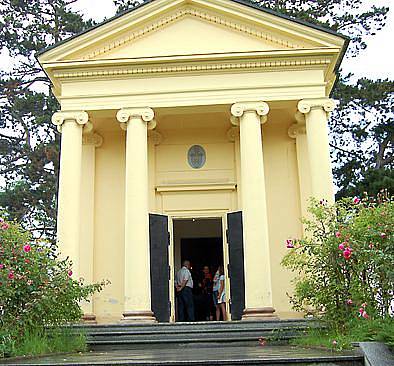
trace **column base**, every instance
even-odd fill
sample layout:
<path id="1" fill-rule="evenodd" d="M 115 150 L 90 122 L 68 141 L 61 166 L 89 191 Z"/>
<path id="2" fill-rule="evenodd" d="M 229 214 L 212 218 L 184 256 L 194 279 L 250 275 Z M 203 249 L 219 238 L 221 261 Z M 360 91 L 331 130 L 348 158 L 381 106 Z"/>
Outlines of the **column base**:
<path id="1" fill-rule="evenodd" d="M 278 316 L 274 314 L 276 310 L 272 307 L 264 307 L 262 308 L 249 308 L 245 309 L 242 318 L 243 321 L 254 321 L 261 320 L 259 321 L 274 320 L 279 320 Z"/>
<path id="2" fill-rule="evenodd" d="M 95 314 L 87 313 L 82 316 L 82 322 L 85 324 L 97 324 L 96 317 L 96 315 Z"/>
<path id="3" fill-rule="evenodd" d="M 156 319 L 152 311 L 127 311 L 123 312 L 123 318 L 121 319 L 121 323 L 155 323 Z"/>

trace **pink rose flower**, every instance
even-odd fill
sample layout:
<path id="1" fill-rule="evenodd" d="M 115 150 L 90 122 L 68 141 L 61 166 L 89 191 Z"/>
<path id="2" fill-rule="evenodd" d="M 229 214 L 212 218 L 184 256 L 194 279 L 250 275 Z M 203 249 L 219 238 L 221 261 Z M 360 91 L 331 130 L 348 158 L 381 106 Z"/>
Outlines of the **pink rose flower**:
<path id="1" fill-rule="evenodd" d="M 27 244 L 23 246 L 23 251 L 26 252 L 26 253 L 31 251 L 31 246 L 28 244 Z"/>
<path id="2" fill-rule="evenodd" d="M 25 259 L 25 263 L 28 264 L 30 264 L 30 260 L 29 259 Z"/>
<path id="3" fill-rule="evenodd" d="M 0 269 L 3 269 L 4 268 L 4 264 L 0 264 Z"/>
<path id="4" fill-rule="evenodd" d="M 14 279 L 14 272 L 12 271 L 10 271 L 8 275 L 8 279 L 12 279 L 10 280 Z"/>
<path id="5" fill-rule="evenodd" d="M 363 311 L 362 315 L 361 315 L 364 319 L 368 319 L 369 317 L 369 316 L 366 311 Z"/>
<path id="6" fill-rule="evenodd" d="M 367 304 L 368 303 L 364 303 L 361 305 L 362 308 L 366 308 Z"/>
<path id="7" fill-rule="evenodd" d="M 339 244 L 338 249 L 342 251 L 344 251 L 345 247 L 345 245 L 346 244 L 343 243 Z"/>
<path id="8" fill-rule="evenodd" d="M 7 230 L 9 228 L 9 224 L 4 222 L 5 223 L 2 223 L 1 227 L 3 230 Z"/>
<path id="9" fill-rule="evenodd" d="M 292 239 L 288 239 L 287 238 L 286 243 L 287 248 L 292 249 L 290 248 L 294 248 L 294 243 Z"/>
<path id="10" fill-rule="evenodd" d="M 341 233 L 339 231 L 335 233 L 335 235 L 338 239 L 339 238 L 341 237 Z"/>
<path id="11" fill-rule="evenodd" d="M 335 340 L 332 341 L 333 346 L 336 346 L 337 345 L 337 341 Z"/>
<path id="12" fill-rule="evenodd" d="M 68 274 L 69 277 L 71 277 L 73 273 L 72 270 L 68 270 L 67 274 Z"/>
<path id="13" fill-rule="evenodd" d="M 387 237 L 387 234 L 383 232 L 380 234 L 380 237 L 384 239 L 385 238 Z"/>
<path id="14" fill-rule="evenodd" d="M 343 258 L 344 256 L 345 260 L 349 260 L 352 254 L 352 252 L 351 248 L 346 248 L 343 253 Z"/>
<path id="15" fill-rule="evenodd" d="M 348 299 L 346 302 L 347 305 L 352 305 L 353 303 L 352 299 Z"/>
<path id="16" fill-rule="evenodd" d="M 360 197 L 359 199 L 356 195 L 353 199 L 353 203 L 355 204 L 359 204 L 361 202 Z"/>

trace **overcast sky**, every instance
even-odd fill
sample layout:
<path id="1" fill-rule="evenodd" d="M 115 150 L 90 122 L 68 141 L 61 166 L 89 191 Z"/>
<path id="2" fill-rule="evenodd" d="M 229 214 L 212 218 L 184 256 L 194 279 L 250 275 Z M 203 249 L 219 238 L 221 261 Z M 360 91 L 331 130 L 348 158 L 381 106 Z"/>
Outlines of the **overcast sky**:
<path id="1" fill-rule="evenodd" d="M 394 31 L 394 7 L 389 13 L 389 15 L 386 27 L 368 40 L 368 48 L 360 54 L 357 58 L 349 58 L 344 60 L 343 67 L 346 72 L 352 72 L 360 77 L 365 76 L 371 78 L 394 78 L 394 49 L 393 45 Z M 115 8 L 112 0 L 78 0 L 75 5 L 75 9 L 77 9 L 87 16 L 99 21 L 109 17 L 115 14 Z M 388 5 L 394 0 L 371 0 L 366 2 L 375 5 Z M 96 6 L 99 2 L 100 6 Z"/>
<path id="2" fill-rule="evenodd" d="M 368 48 L 361 52 L 357 58 L 346 58 L 342 65 L 345 71 L 354 73 L 357 77 L 382 78 L 389 78 L 394 79 L 394 49 L 393 45 L 394 31 L 394 7 L 389 13 L 387 23 L 384 29 L 378 32 L 376 36 L 370 37 L 367 41 Z M 112 0 L 78 0 L 73 6 L 75 10 L 79 10 L 84 14 L 87 19 L 89 17 L 101 22 L 105 18 L 109 18 L 115 14 L 115 7 Z M 12 59 L 8 58 L 5 52 L 0 53 L 0 68 L 8 68 L 12 64 Z M 365 2 L 371 5 L 388 5 L 394 0 L 370 0 Z"/>

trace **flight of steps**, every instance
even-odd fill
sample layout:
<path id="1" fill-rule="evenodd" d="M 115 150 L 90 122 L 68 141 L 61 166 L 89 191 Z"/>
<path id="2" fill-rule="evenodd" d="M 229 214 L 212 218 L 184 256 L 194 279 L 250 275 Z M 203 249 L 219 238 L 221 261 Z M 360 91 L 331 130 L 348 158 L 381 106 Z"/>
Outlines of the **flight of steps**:
<path id="1" fill-rule="evenodd" d="M 0 364 L 34 366 L 46 365 L 59 366 L 98 366 L 117 365 L 156 366 L 250 366 L 254 365 L 289 366 L 365 366 L 364 357 L 360 351 L 334 352 L 322 349 L 306 349 L 299 347 L 291 346 L 288 342 L 291 338 L 304 333 L 308 328 L 320 326 L 317 322 L 302 320 L 280 320 L 282 321 L 246 322 L 213 322 L 191 323 L 161 324 L 138 324 L 128 325 L 124 324 L 102 325 L 76 325 L 71 328 L 76 332 L 82 332 L 86 334 L 90 352 L 71 355 L 56 355 L 39 358 L 6 360 Z M 266 345 L 258 342 L 261 338 L 267 339 Z"/>
<path id="2" fill-rule="evenodd" d="M 99 325 L 75 327 L 76 330 L 86 331 L 88 344 L 91 350 L 124 349 L 141 345 L 158 345 L 202 343 L 209 344 L 213 343 L 254 344 L 262 337 L 268 339 L 270 343 L 285 342 L 312 327 L 317 326 L 317 322 L 302 320 L 283 320 L 279 321 L 249 322 L 217 322 L 183 323 L 142 324 L 130 325 L 121 324 L 111 325 Z"/>

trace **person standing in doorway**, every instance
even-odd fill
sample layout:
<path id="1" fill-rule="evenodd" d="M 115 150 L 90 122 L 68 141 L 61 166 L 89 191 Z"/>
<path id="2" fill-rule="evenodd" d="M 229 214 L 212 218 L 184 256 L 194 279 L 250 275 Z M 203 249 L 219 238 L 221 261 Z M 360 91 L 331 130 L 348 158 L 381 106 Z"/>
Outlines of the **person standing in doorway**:
<path id="1" fill-rule="evenodd" d="M 211 317 L 212 301 L 212 291 L 213 281 L 209 266 L 205 265 L 203 268 L 201 285 L 203 298 L 204 321 L 210 320 L 214 319 Z"/>
<path id="2" fill-rule="evenodd" d="M 213 284 L 213 300 L 216 307 L 216 320 L 219 321 L 222 314 L 223 322 L 227 320 L 226 308 L 225 291 L 225 281 L 224 270 L 222 265 L 220 265 L 214 277 Z"/>
<path id="3" fill-rule="evenodd" d="M 183 263 L 182 268 L 177 272 L 176 279 L 176 284 L 175 284 L 178 295 L 178 317 L 180 322 L 189 321 L 195 321 L 194 308 L 194 303 L 192 290 L 193 288 L 193 281 L 192 276 L 190 271 L 191 267 L 190 261 L 186 260 Z"/>

